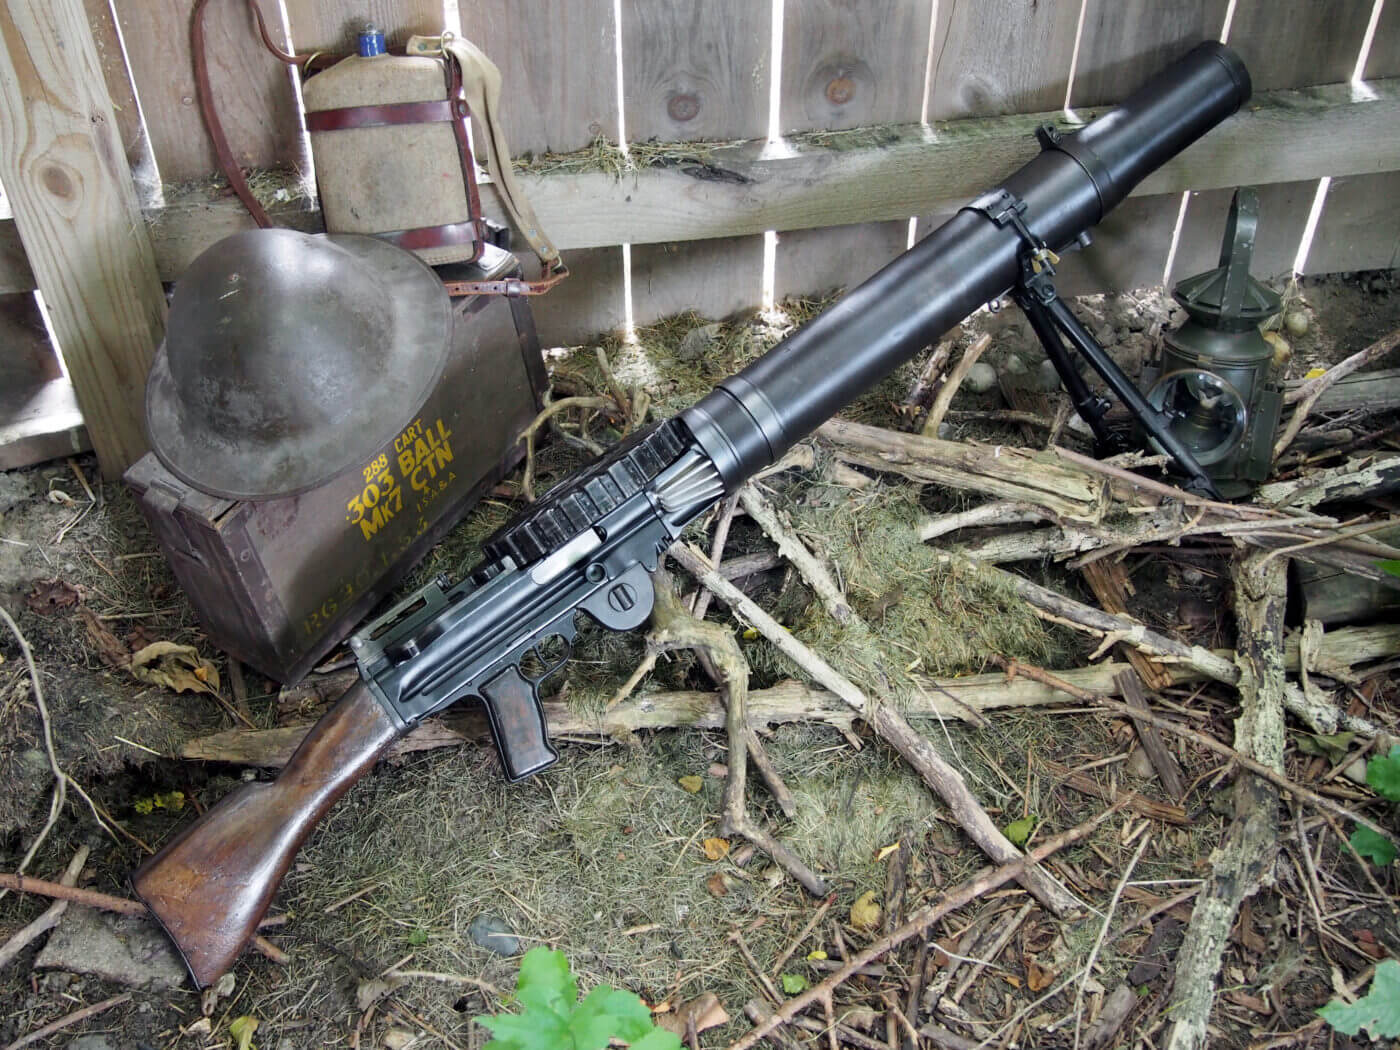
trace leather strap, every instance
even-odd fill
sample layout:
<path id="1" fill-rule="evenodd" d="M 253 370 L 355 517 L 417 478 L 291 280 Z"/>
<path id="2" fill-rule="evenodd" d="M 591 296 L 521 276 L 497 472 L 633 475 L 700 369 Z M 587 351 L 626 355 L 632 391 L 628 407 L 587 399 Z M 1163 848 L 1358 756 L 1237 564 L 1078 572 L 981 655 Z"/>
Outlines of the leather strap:
<path id="1" fill-rule="evenodd" d="M 306 112 L 305 117 L 307 130 L 312 133 L 407 124 L 432 123 L 457 120 L 461 117 L 451 99 L 349 107 Z"/>
<path id="2" fill-rule="evenodd" d="M 532 281 L 516 278 L 481 281 L 445 281 L 444 285 L 450 297 L 481 295 L 501 295 L 510 297 L 529 296 L 545 294 L 570 274 L 567 267 L 560 260 L 555 267 L 546 270 L 540 279 Z"/>
<path id="3" fill-rule="evenodd" d="M 375 238 L 387 241 L 407 251 L 415 251 L 434 248 L 476 243 L 478 247 L 471 261 L 480 256 L 482 240 L 476 224 L 478 219 L 466 222 L 386 232 L 374 233 Z"/>

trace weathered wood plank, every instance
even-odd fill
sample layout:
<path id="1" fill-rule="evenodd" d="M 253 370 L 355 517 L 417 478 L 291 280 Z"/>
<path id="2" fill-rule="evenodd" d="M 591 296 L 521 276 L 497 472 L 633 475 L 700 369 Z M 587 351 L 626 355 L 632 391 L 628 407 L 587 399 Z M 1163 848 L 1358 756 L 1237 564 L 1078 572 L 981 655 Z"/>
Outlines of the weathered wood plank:
<path id="1" fill-rule="evenodd" d="M 617 180 L 602 174 L 525 176 L 521 179 L 543 223 L 563 250 L 608 246 L 627 236 L 640 243 L 732 236 L 745 233 L 812 228 L 830 224 L 833 214 L 865 222 L 947 212 L 993 185 L 1037 152 L 1032 131 L 1054 115 L 1029 114 L 950 123 L 931 136 L 917 128 L 905 129 L 885 146 L 859 150 L 804 149 L 781 159 L 758 159 L 759 147 L 718 152 L 716 162 L 741 177 L 735 183 L 698 179 L 673 170 L 651 169 Z M 1374 99 L 1356 99 L 1345 85 L 1266 94 L 1145 181 L 1135 193 L 1144 195 L 1281 183 L 1332 175 L 1342 177 L 1400 170 L 1400 79 L 1371 82 Z M 251 224 L 236 199 L 187 196 L 148 216 L 162 278 L 173 279 L 199 250 Z M 12 248 L 17 243 L 13 223 L 0 220 L 0 293 L 34 288 Z M 279 223 L 314 229 L 320 216 L 288 206 L 272 209 Z M 488 187 L 484 195 L 487 213 L 500 220 L 505 216 Z"/>
<path id="2" fill-rule="evenodd" d="M 1226 0 L 1087 0 L 1074 80 L 1070 87 L 1070 104 L 1083 119 L 1092 116 L 1095 108 L 1122 100 L 1143 84 L 1152 75 L 1204 39 L 1218 38 L 1226 11 Z M 1075 268 L 1064 283 L 1065 290 L 1079 294 L 1161 284 L 1181 208 L 1180 193 L 1142 196 L 1117 208 L 1095 231 L 1095 243 L 1084 255 L 1084 266 Z"/>
<path id="3" fill-rule="evenodd" d="M 565 6 L 546 0 L 484 0 L 462 7 L 462 32 L 486 52 L 501 71 L 503 86 L 502 124 L 511 149 L 517 157 L 526 153 L 565 152 L 585 147 L 599 136 L 616 143 L 619 124 L 616 71 L 616 32 L 612 0 L 576 0 Z M 621 328 L 626 318 L 622 250 L 618 247 L 603 247 L 566 254 L 571 276 L 554 290 L 532 303 L 544 345 L 569 345 L 595 334 Z M 554 237 L 555 229 L 546 223 L 545 230 Z"/>
<path id="4" fill-rule="evenodd" d="M 929 117 L 930 121 L 1058 109 L 1064 103 L 1078 15 L 1068 3 L 1029 3 L 1024 0 L 982 0 L 978 2 L 940 3 L 934 32 L 933 61 L 929 79 Z"/>
<path id="5" fill-rule="evenodd" d="M 629 142 L 757 139 L 767 133 L 771 40 L 771 8 L 745 0 L 719 0 L 697 5 L 682 0 L 622 0 L 620 34 L 622 48 L 624 127 Z M 761 303 L 763 247 L 761 237 L 736 238 L 699 247 L 657 242 L 662 239 L 640 237 L 631 251 L 633 316 L 637 325 L 690 308 L 706 316 L 721 317 Z M 633 236 L 631 226 L 619 226 L 613 240 Z M 701 181 L 681 175 L 685 183 Z"/>
<path id="6" fill-rule="evenodd" d="M 1395 205 L 1400 198 L 1400 172 L 1332 179 L 1303 271 L 1310 274 L 1349 270 L 1388 269 L 1400 266 L 1400 213 Z"/>
<path id="7" fill-rule="evenodd" d="M 191 0 L 113 0 L 160 177 L 166 182 L 202 179 L 217 170 L 216 160 L 201 118 L 190 51 Z M 227 138 L 239 163 L 247 167 L 306 166 L 288 69 L 264 50 L 245 3 L 234 0 L 212 0 L 206 15 L 206 44 L 212 88 Z M 279 19 L 269 18 L 269 33 L 285 48 Z"/>
<path id="8" fill-rule="evenodd" d="M 1249 68 L 1255 92 L 1298 86 L 1347 82 L 1353 72 L 1375 0 L 1238 0 L 1227 39 Z"/>
<path id="9" fill-rule="evenodd" d="M 0 389 L 24 390 L 62 376 L 62 369 L 50 340 L 33 292 L 0 296 Z"/>
<path id="10" fill-rule="evenodd" d="M 1383 7 L 1363 74 L 1367 80 L 1400 76 L 1400 5 L 1392 2 Z"/>
<path id="11" fill-rule="evenodd" d="M 444 27 L 444 10 L 441 0 L 358 0 L 354 3 L 332 2 L 325 0 L 284 0 L 293 42 L 298 53 L 305 54 L 318 51 L 341 55 L 354 53 L 358 34 L 365 24 L 372 23 L 384 32 L 389 48 L 402 49 L 411 35 L 439 35 Z"/>
<path id="12" fill-rule="evenodd" d="M 785 4 L 780 104 L 780 131 L 785 134 L 813 129 L 837 130 L 877 124 L 918 122 L 920 115 L 932 0 L 908 2 L 854 3 L 849 0 L 804 0 Z"/>
<path id="13" fill-rule="evenodd" d="M 149 146 L 146 141 L 135 91 L 126 67 L 126 60 L 119 37 L 110 0 L 85 0 L 84 7 L 92 33 L 109 94 L 112 101 L 116 125 L 130 165 L 135 171 L 149 162 Z"/>
<path id="14" fill-rule="evenodd" d="M 479 0 L 462 8 L 462 32 L 490 57 L 502 73 L 504 99 L 502 125 L 514 154 L 572 151 L 586 146 L 599 136 L 616 143 L 618 130 L 615 27 L 611 0 L 572 0 L 567 5 L 550 0 Z"/>
<path id="15" fill-rule="evenodd" d="M 165 302 L 146 225 L 142 219 L 93 40 L 80 0 L 8 0 L 0 6 L 0 177 L 9 192 L 18 230 L 45 300 L 104 473 L 113 478 L 146 450 L 140 414 L 148 364 L 164 329 Z"/>
<path id="16" fill-rule="evenodd" d="M 805 0 L 784 6 L 782 79 L 779 102 L 780 126 L 784 133 L 841 129 L 889 123 L 914 124 L 920 119 L 932 0 L 909 3 L 854 4 L 846 0 Z M 774 288 L 775 298 L 825 294 L 839 287 L 854 287 L 904 250 L 908 240 L 908 222 L 895 220 L 789 233 L 779 238 L 775 260 Z"/>
<path id="17" fill-rule="evenodd" d="M 1074 81 L 1070 89 L 1070 107 L 1079 110 L 1119 101 L 1146 82 L 1152 74 L 1191 49 L 1202 40 L 1218 39 L 1226 10 L 1225 0 L 1087 0 Z"/>
<path id="18" fill-rule="evenodd" d="M 1256 187 L 1260 201 L 1260 213 L 1251 272 L 1261 279 L 1290 273 L 1316 189 L 1315 181 L 1272 184 Z M 1233 193 L 1233 189 L 1218 189 L 1191 194 L 1168 281 L 1170 285 L 1185 277 L 1215 268 L 1219 262 L 1220 246 Z"/>
<path id="19" fill-rule="evenodd" d="M 821 296 L 840 288 L 851 288 L 868 278 L 906 249 L 908 238 L 908 221 L 892 221 L 818 229 L 785 231 L 779 235 L 776 259 L 774 295 L 778 301 L 795 296 Z"/>
<path id="20" fill-rule="evenodd" d="M 32 388 L 0 386 L 0 470 L 10 470 L 89 450 L 91 444 L 70 381 L 61 377 Z"/>

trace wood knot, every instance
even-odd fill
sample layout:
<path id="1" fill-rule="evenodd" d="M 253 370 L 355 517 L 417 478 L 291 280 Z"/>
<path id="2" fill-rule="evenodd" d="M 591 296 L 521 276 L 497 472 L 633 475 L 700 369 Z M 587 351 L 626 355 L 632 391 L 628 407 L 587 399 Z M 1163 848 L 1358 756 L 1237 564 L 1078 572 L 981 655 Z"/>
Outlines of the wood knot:
<path id="1" fill-rule="evenodd" d="M 827 100 L 834 105 L 845 105 L 856 95 L 856 82 L 848 76 L 843 75 L 834 78 L 827 84 L 825 92 Z"/>
<path id="2" fill-rule="evenodd" d="M 667 113 L 672 120 L 678 122 L 687 122 L 694 119 L 698 116 L 701 106 L 699 98 L 694 93 L 679 93 L 671 96 L 667 103 Z"/>
<path id="3" fill-rule="evenodd" d="M 47 191 L 54 196 L 66 201 L 76 198 L 76 188 L 73 178 L 65 168 L 57 164 L 50 164 L 45 167 L 41 176 L 42 183 Z"/>

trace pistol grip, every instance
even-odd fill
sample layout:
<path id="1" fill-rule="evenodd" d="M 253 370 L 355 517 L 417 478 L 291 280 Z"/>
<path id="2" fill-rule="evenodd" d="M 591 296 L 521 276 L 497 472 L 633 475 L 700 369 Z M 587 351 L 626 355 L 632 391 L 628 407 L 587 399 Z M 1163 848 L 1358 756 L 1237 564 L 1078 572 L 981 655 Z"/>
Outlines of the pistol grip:
<path id="1" fill-rule="evenodd" d="M 537 695 L 535 684 L 525 679 L 516 667 L 509 667 L 481 687 L 480 693 L 487 710 L 497 748 L 507 777 L 512 782 L 523 779 L 546 768 L 557 760 L 558 754 L 549 742 L 543 710 Z"/>

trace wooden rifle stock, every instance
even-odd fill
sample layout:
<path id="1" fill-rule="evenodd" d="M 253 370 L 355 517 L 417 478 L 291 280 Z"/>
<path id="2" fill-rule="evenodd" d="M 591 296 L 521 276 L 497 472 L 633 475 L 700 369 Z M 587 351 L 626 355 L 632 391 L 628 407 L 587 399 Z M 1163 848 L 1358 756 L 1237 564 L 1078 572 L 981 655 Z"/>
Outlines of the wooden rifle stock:
<path id="1" fill-rule="evenodd" d="M 314 726 L 275 781 L 250 783 L 230 793 L 143 865 L 132 877 L 133 888 L 174 942 L 199 988 L 207 987 L 228 970 L 254 934 L 302 843 L 327 810 L 383 755 L 402 732 L 362 681 L 351 688 Z"/>

